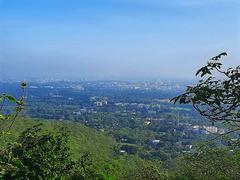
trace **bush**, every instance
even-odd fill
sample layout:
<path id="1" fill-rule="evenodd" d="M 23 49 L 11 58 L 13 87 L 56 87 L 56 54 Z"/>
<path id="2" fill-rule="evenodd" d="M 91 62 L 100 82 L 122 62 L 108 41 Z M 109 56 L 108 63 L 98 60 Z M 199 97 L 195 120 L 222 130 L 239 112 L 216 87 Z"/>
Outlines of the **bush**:
<path id="1" fill-rule="evenodd" d="M 62 133 L 50 133 L 44 134 L 41 130 L 41 123 L 28 129 L 21 134 L 16 142 L 10 144 L 4 149 L 0 150 L 0 178 L 7 179 L 57 179 L 63 177 L 70 178 L 71 176 L 76 177 L 79 179 L 84 179 L 88 177 L 95 175 L 89 168 L 91 164 L 87 155 L 81 157 L 79 160 L 75 161 L 71 159 L 71 154 L 67 145 L 68 137 L 65 130 L 61 129 Z"/>

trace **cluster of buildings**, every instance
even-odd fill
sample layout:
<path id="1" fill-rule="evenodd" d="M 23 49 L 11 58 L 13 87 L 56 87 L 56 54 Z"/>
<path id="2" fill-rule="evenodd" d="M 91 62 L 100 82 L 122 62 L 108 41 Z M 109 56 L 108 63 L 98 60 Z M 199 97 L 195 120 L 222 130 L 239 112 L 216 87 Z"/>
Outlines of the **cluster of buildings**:
<path id="1" fill-rule="evenodd" d="M 202 134 L 223 134 L 225 133 L 225 129 L 214 126 L 204 126 L 194 125 L 193 127 L 192 125 L 192 130 L 196 132 L 200 132 Z"/>
<path id="2" fill-rule="evenodd" d="M 126 107 L 133 107 L 140 108 L 151 109 L 149 108 L 160 109 L 162 106 L 160 100 L 159 102 L 143 103 L 134 103 L 122 102 L 118 102 L 114 103 L 115 106 Z M 167 101 L 164 99 L 162 102 L 169 102 L 169 100 Z"/>
<path id="3" fill-rule="evenodd" d="M 124 89 L 139 90 L 175 90 L 182 89 L 183 87 L 180 83 L 169 81 L 157 81 L 153 82 L 149 81 L 150 82 L 114 82 L 112 83 L 112 87 Z"/>
<path id="4" fill-rule="evenodd" d="M 99 97 L 95 96 L 90 98 L 90 102 L 93 102 L 94 105 L 98 107 L 100 107 L 104 106 L 108 104 L 108 97 Z"/>

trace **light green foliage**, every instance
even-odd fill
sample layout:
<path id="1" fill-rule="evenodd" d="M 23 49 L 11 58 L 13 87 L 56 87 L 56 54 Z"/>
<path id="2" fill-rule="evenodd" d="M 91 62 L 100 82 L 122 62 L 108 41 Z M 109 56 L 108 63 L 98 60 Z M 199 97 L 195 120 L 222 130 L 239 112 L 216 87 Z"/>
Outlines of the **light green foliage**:
<path id="1" fill-rule="evenodd" d="M 62 133 L 52 134 L 53 133 L 42 134 L 41 131 L 40 124 L 29 128 L 20 135 L 16 142 L 10 144 L 4 149 L 0 150 L 0 177 L 4 179 L 54 179 L 64 177 L 71 177 L 72 174 L 81 178 L 89 177 L 91 174 L 90 172 L 86 173 L 88 164 L 88 160 L 86 156 L 81 157 L 80 159 L 75 161 L 71 159 L 70 151 L 67 145 L 68 138 L 66 134 L 63 129 L 59 129 L 64 132 Z"/>
<path id="2" fill-rule="evenodd" d="M 137 166 L 131 171 L 128 172 L 126 178 L 124 179 L 135 180 L 154 180 L 169 179 L 169 175 L 166 170 L 163 170 L 161 163 L 154 163 L 150 161 L 144 160 L 146 161 L 142 161 L 138 162 Z"/>
<path id="3" fill-rule="evenodd" d="M 19 118 L 14 124 L 9 132 L 11 134 L 1 137 L 0 142 L 0 146 L 6 146 L 10 142 L 16 141 L 21 132 L 41 122 L 42 124 L 42 133 L 56 133 L 60 126 L 65 128 L 69 137 L 68 145 L 72 153 L 72 158 L 79 158 L 79 154 L 89 154 L 94 161 L 101 162 L 106 160 L 110 160 L 113 158 L 114 150 L 116 143 L 114 139 L 110 137 L 106 136 L 106 134 L 87 127 L 78 123 L 66 122 L 61 122 L 44 120 L 38 119 L 23 118 Z M 7 120 L 2 126 L 9 126 Z"/>
<path id="4" fill-rule="evenodd" d="M 178 159 L 178 160 L 174 162 L 177 169 L 173 170 L 178 172 L 177 173 L 179 177 L 184 177 L 188 179 L 237 179 L 235 180 L 240 179 L 240 156 L 239 151 L 231 151 L 227 148 L 219 148 L 203 145 L 199 145 L 195 152 L 192 154 L 187 154 Z"/>

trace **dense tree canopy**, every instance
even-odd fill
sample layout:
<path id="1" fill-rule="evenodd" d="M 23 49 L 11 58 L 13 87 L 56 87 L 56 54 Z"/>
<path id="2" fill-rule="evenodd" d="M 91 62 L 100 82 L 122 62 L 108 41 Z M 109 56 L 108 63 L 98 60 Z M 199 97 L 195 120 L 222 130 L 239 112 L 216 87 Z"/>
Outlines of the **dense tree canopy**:
<path id="1" fill-rule="evenodd" d="M 207 145 L 199 144 L 193 153 L 187 154 L 179 158 L 175 161 L 173 166 L 176 166 L 175 173 L 181 177 L 184 177 L 188 179 L 240 179 L 240 170 L 239 172 L 240 165 L 239 161 L 240 157 L 239 151 L 231 151 L 230 152 L 228 148 L 224 148 Z"/>

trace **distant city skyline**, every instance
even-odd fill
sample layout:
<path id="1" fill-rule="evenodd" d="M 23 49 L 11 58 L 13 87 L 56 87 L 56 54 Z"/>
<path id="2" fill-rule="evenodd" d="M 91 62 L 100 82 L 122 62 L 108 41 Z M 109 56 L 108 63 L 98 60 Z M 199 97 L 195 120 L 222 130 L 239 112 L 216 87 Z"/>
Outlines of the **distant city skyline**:
<path id="1" fill-rule="evenodd" d="M 236 0 L 174 0 L 170 1 L 148 0 L 63 0 L 0 0 L 0 68 L 1 78 L 47 78 L 102 79 L 169 79 L 190 79 L 194 78 L 195 71 L 206 63 L 209 58 L 226 51 L 229 55 L 224 62 L 227 66 L 240 65 L 240 1 Z"/>

